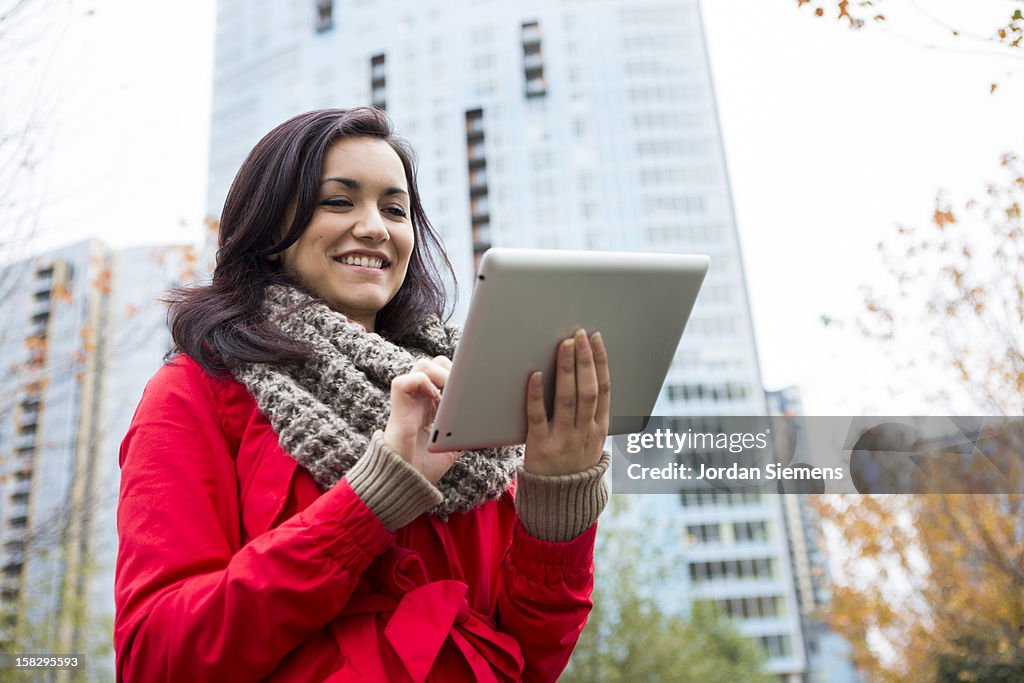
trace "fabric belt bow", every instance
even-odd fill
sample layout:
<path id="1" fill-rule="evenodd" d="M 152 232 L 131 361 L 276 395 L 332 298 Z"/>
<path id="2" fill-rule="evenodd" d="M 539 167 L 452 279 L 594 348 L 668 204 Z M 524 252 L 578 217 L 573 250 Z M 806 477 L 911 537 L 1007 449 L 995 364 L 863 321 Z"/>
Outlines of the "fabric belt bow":
<path id="1" fill-rule="evenodd" d="M 446 638 L 450 637 L 467 662 L 477 680 L 498 683 L 500 679 L 495 674 L 495 670 L 512 680 L 519 680 L 524 664 L 518 641 L 507 634 L 499 632 L 489 618 L 471 609 L 466 599 L 467 584 L 454 580 L 440 580 L 422 584 L 398 597 L 386 594 L 353 594 L 341 616 L 373 613 L 392 614 L 383 633 L 414 683 L 424 682 Z"/>

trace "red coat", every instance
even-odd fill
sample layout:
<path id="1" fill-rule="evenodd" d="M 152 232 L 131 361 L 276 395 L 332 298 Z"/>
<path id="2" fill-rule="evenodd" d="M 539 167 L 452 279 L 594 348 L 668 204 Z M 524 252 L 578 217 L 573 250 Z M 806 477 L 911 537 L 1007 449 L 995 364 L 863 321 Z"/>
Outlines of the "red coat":
<path id="1" fill-rule="evenodd" d="M 283 451 L 274 432 L 243 385 L 231 379 L 213 379 L 188 357 L 164 366 L 148 384 L 120 451 L 122 474 L 118 519 L 120 541 L 115 584 L 116 614 L 114 638 L 118 681 L 332 681 L 553 681 L 563 670 L 592 606 L 594 526 L 571 542 L 551 543 L 530 536 L 518 520 L 511 492 L 444 523 L 426 514 L 396 533 L 389 532 L 344 480 L 322 495 L 312 477 Z"/>

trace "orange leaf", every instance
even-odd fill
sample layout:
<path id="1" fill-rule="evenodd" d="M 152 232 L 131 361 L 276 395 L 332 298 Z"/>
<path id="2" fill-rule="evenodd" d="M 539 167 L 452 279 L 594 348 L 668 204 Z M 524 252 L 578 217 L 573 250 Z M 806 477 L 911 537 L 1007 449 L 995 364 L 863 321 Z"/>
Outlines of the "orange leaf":
<path id="1" fill-rule="evenodd" d="M 952 224 L 956 222 L 956 218 L 951 211 L 946 211 L 936 210 L 933 216 L 933 221 L 939 229 L 943 229 L 946 224 Z"/>
<path id="2" fill-rule="evenodd" d="M 72 303 L 72 297 L 69 288 L 64 283 L 60 283 L 55 285 L 52 291 L 52 296 L 67 304 Z"/>

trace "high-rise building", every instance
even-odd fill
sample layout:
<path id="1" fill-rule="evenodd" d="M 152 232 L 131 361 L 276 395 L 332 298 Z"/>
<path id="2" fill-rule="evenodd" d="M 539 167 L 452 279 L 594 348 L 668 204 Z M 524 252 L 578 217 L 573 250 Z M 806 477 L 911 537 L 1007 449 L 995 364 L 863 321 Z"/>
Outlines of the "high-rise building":
<path id="1" fill-rule="evenodd" d="M 166 289 L 192 278 L 196 251 L 190 247 L 162 246 L 113 251 L 93 239 L 0 268 L 0 363 L 4 389 L 0 405 L 0 651 L 70 653 L 89 653 L 89 675 L 98 680 L 113 678 L 112 632 L 114 563 L 116 556 L 116 506 L 119 480 L 118 449 L 146 380 L 157 370 L 170 344 L 165 322 L 166 310 L 155 301 Z M 50 672 L 54 680 L 68 680 L 66 672 Z"/>
<path id="2" fill-rule="evenodd" d="M 513 3 L 494 0 L 293 0 L 277 3 L 218 0 L 208 206 L 216 217 L 239 164 L 260 137 L 281 121 L 311 108 L 371 105 L 385 109 L 419 154 L 419 186 L 429 216 L 440 232 L 463 285 L 455 320 L 466 310 L 474 263 L 489 246 L 692 252 L 710 254 L 712 266 L 656 410 L 661 415 L 711 416 L 764 414 L 765 408 L 740 250 L 698 0 L 527 0 Z M 715 602 L 736 619 L 742 632 L 762 644 L 770 655 L 768 668 L 783 680 L 800 680 L 806 667 L 782 504 L 776 496 L 693 495 L 652 497 L 643 503 L 660 517 L 672 520 L 676 543 L 692 538 L 678 584 L 681 595 Z"/>
<path id="3" fill-rule="evenodd" d="M 863 679 L 853 666 L 851 660 L 852 647 L 841 636 L 830 628 L 827 622 L 827 614 L 831 601 L 831 577 L 822 518 L 809 499 L 810 494 L 824 490 L 781 495 L 788 533 L 790 554 L 807 658 L 807 683 L 858 683 Z M 804 415 L 801 395 L 798 387 L 792 386 L 765 393 L 769 415 L 786 418 L 794 428 L 791 435 L 800 429 L 796 426 Z M 785 451 L 792 454 L 793 462 L 806 462 L 808 454 L 798 441 L 786 445 Z"/>

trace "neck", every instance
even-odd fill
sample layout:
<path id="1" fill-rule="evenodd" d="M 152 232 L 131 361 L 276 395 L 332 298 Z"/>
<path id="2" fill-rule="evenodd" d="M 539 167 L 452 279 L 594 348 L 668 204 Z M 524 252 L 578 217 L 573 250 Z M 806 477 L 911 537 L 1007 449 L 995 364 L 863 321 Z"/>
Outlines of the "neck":
<path id="1" fill-rule="evenodd" d="M 359 324 L 361 326 L 369 333 L 375 332 L 375 316 L 371 317 L 367 319 L 361 316 L 357 317 L 345 315 L 349 321 Z"/>

